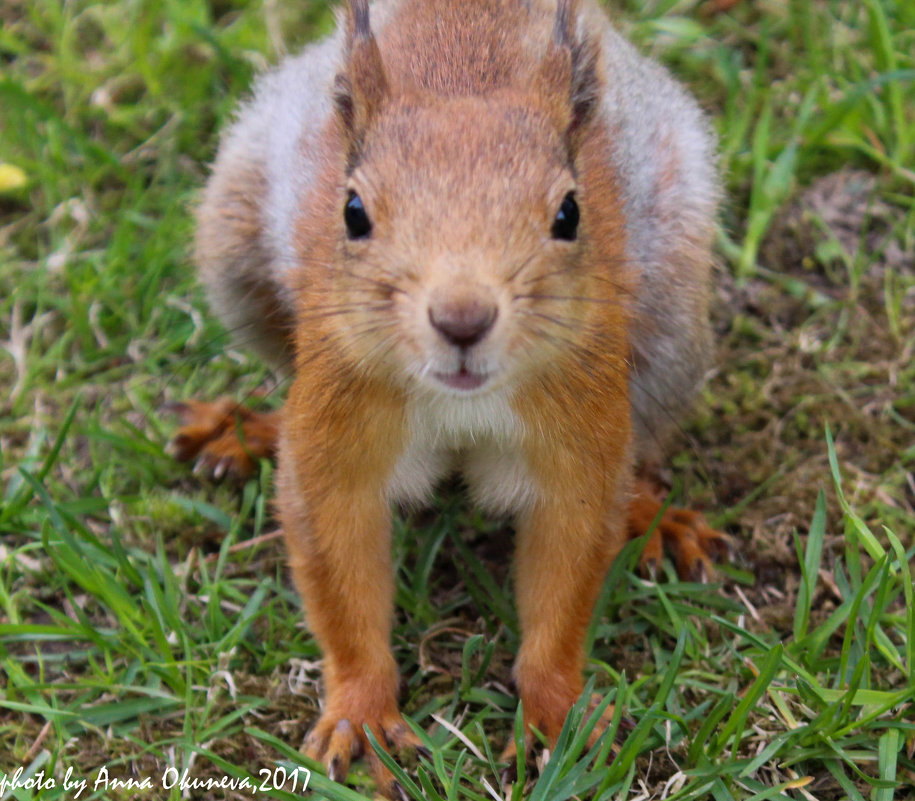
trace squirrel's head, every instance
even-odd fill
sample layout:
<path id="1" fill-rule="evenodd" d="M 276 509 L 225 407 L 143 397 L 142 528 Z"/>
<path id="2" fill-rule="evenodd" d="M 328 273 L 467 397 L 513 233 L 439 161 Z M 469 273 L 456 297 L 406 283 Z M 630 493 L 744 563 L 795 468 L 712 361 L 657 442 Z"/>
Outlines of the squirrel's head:
<path id="1" fill-rule="evenodd" d="M 606 176 L 607 152 L 596 158 L 595 123 L 600 88 L 596 44 L 577 32 L 573 3 L 560 0 L 552 31 L 544 36 L 537 59 L 520 64 L 516 82 L 478 94 L 443 94 L 395 84 L 370 27 L 366 0 L 352 0 L 348 18 L 348 59 L 336 85 L 337 119 L 346 162 L 336 213 L 338 266 L 333 293 L 348 312 L 337 317 L 338 330 L 355 358 L 369 368 L 394 373 L 408 385 L 461 396 L 485 392 L 570 356 L 584 361 L 596 331 L 608 331 L 604 317 L 622 314 L 624 280 L 614 283 L 622 258 L 622 222 L 606 212 L 614 208 L 612 176 Z"/>

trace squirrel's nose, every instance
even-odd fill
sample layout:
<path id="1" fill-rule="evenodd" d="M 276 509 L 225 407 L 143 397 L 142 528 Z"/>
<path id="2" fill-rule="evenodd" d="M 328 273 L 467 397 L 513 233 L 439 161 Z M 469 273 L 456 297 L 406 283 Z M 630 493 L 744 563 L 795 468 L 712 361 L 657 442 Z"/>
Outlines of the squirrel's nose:
<path id="1" fill-rule="evenodd" d="M 469 348 L 483 339 L 492 328 L 498 313 L 498 308 L 495 302 L 477 297 L 466 297 L 464 298 L 452 298 L 437 302 L 430 303 L 428 310 L 430 323 L 450 344 L 462 348 Z"/>

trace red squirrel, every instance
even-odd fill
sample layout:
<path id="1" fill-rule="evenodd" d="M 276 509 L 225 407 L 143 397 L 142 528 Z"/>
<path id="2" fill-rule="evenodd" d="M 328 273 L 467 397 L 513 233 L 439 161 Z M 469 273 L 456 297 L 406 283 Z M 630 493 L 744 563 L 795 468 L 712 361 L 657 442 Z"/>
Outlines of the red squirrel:
<path id="1" fill-rule="evenodd" d="M 706 304 L 718 194 L 714 137 L 697 105 L 662 68 L 643 57 L 615 31 L 595 0 L 377 0 L 348 0 L 337 32 L 265 75 L 224 136 L 198 211 L 196 261 L 213 310 L 269 363 L 294 375 L 284 409 L 262 416 L 229 404 L 182 404 L 185 426 L 174 441 L 179 457 L 200 460 L 215 473 L 250 471 L 257 457 L 277 451 L 278 507 L 293 576 L 324 657 L 325 709 L 306 740 L 307 751 L 342 781 L 352 757 L 365 754 L 384 793 L 392 793 L 392 781 L 366 741 L 363 725 L 393 748 L 418 744 L 397 708 L 398 672 L 390 646 L 394 591 L 390 551 L 392 503 L 423 503 L 439 480 L 460 471 L 475 504 L 515 522 L 514 582 L 523 641 L 513 670 L 526 721 L 554 741 L 582 688 L 585 630 L 609 566 L 629 537 L 646 532 L 662 507 L 645 473 L 658 464 L 668 435 L 700 386 L 711 349 Z M 660 559 L 662 539 L 673 551 L 681 577 L 701 577 L 728 542 L 693 511 L 667 508 L 642 558 L 646 563 Z"/>

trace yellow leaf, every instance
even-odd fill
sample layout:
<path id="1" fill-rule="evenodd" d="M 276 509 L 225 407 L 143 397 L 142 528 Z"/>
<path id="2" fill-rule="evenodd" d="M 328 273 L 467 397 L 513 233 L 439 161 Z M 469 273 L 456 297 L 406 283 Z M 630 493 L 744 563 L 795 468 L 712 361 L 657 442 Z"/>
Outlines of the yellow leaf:
<path id="1" fill-rule="evenodd" d="M 21 188 L 27 184 L 27 176 L 23 170 L 11 164 L 4 163 L 0 163 L 0 192 L 8 191 Z"/>

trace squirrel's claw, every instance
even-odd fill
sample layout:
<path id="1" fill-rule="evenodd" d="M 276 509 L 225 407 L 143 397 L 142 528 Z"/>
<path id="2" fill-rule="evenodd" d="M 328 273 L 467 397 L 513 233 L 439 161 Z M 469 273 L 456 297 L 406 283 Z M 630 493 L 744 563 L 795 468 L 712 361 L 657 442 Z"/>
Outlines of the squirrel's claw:
<path id="1" fill-rule="evenodd" d="M 676 563 L 677 572 L 681 579 L 706 583 L 715 577 L 714 563 L 727 558 L 730 552 L 730 537 L 709 527 L 701 514 L 695 511 L 680 509 L 668 509 L 658 526 L 662 538 L 666 547 L 671 551 Z"/>

